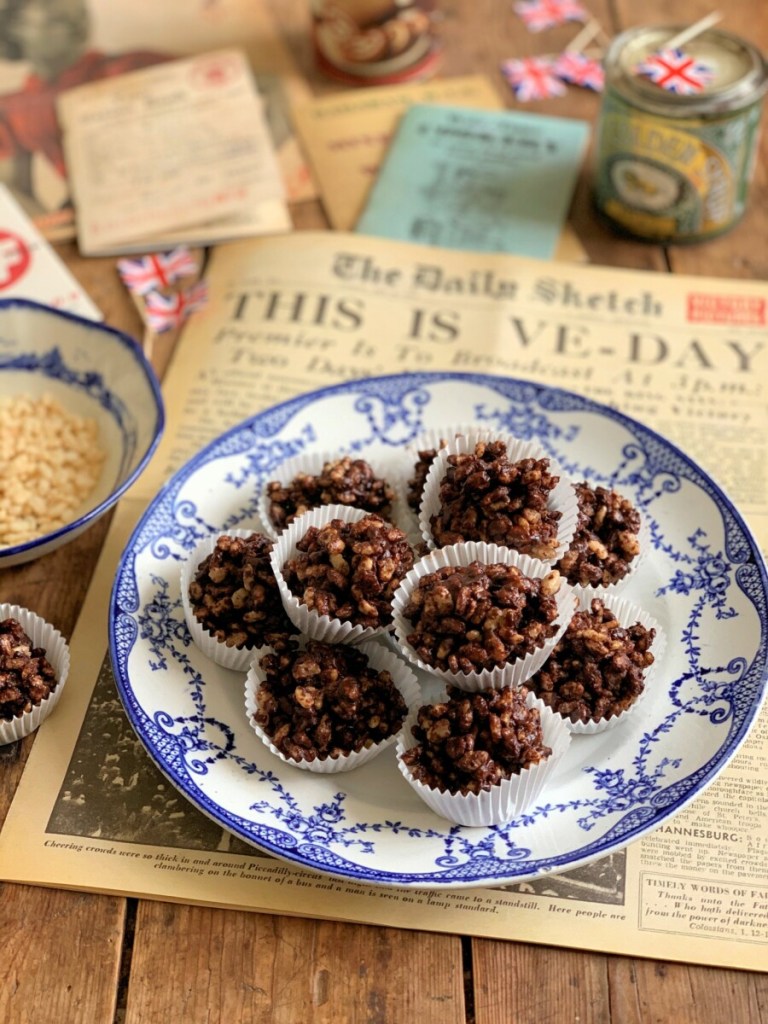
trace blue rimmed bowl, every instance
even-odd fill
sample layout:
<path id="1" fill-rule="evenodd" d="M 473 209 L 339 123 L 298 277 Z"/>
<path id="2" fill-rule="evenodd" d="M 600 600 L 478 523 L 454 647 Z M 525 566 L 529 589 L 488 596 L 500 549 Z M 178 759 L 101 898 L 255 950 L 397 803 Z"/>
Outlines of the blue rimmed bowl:
<path id="1" fill-rule="evenodd" d="M 157 378 L 138 344 L 130 336 L 100 323 L 25 299 L 0 300 L 0 401 L 24 394 L 34 399 L 47 393 L 70 412 L 95 419 L 106 458 L 94 490 L 65 525 L 34 539 L 11 546 L 0 546 L 0 569 L 41 557 L 76 537 L 113 506 L 144 470 L 160 439 L 164 425 L 164 407 Z"/>

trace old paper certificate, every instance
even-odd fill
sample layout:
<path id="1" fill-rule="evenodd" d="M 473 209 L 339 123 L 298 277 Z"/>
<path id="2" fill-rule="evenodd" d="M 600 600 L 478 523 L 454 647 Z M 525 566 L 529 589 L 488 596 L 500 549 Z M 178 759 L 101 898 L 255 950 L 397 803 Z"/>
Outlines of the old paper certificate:
<path id="1" fill-rule="evenodd" d="M 431 930 L 480 935 L 765 971 L 768 936 L 768 817 L 765 813 L 765 779 L 768 775 L 768 708 L 729 766 L 695 801 L 650 835 L 596 862 L 558 874 L 497 889 L 420 891 L 370 887 L 310 873 L 262 855 L 194 810 L 156 770 L 121 710 L 107 654 L 107 609 L 117 562 L 136 519 L 172 472 L 222 430 L 276 402 L 339 380 L 414 369 L 480 371 L 549 382 L 613 405 L 655 427 L 693 455 L 731 493 L 765 550 L 768 546 L 768 403 L 766 394 L 768 291 L 766 283 L 687 277 L 550 263 L 494 254 L 460 254 L 348 234 L 308 233 L 230 245 L 215 251 L 208 275 L 212 302 L 188 324 L 164 384 L 169 427 L 153 463 L 118 509 L 71 645 L 74 671 L 66 695 L 37 736 L 0 840 L 0 877 L 11 880 Z"/>
<path id="2" fill-rule="evenodd" d="M 157 249 L 184 242 L 203 244 L 224 239 L 290 230 L 291 226 L 283 184 L 259 95 L 244 52 L 233 48 L 173 61 L 80 86 L 62 93 L 57 106 L 75 205 L 79 247 L 87 255 Z"/>

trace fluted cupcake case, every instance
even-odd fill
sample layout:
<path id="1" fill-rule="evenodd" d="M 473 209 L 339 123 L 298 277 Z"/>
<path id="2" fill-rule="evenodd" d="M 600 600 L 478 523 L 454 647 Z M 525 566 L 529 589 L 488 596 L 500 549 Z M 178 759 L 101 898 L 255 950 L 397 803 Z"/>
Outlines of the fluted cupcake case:
<path id="1" fill-rule="evenodd" d="M 411 595 L 421 578 L 445 566 L 461 567 L 477 561 L 487 565 L 501 563 L 513 565 L 529 578 L 542 578 L 551 571 L 551 566 L 505 547 L 479 542 L 466 542 L 445 547 L 431 552 L 418 561 L 403 580 L 393 599 L 394 635 L 400 650 L 417 667 L 468 692 L 478 692 L 491 689 L 497 690 L 509 685 L 520 686 L 542 666 L 565 630 L 576 606 L 571 586 L 562 578 L 556 597 L 558 611 L 555 634 L 533 651 L 505 665 L 470 673 L 444 671 L 433 667 L 422 661 L 406 638 L 412 631 L 412 625 L 404 614 Z"/>
<path id="2" fill-rule="evenodd" d="M 292 522 L 279 536 L 275 543 L 270 556 L 286 612 L 300 633 L 313 639 L 331 643 L 348 642 L 356 643 L 389 633 L 392 627 L 390 623 L 377 627 L 364 626 L 319 613 L 303 604 L 291 592 L 285 580 L 282 569 L 286 562 L 298 553 L 297 544 L 312 527 L 320 529 L 336 518 L 347 524 L 357 522 L 371 514 L 363 510 L 343 505 L 327 505 L 304 513 Z"/>
<path id="3" fill-rule="evenodd" d="M 207 556 L 212 553 L 219 538 L 224 535 L 245 538 L 257 532 L 255 528 L 220 531 L 205 538 L 198 543 L 182 566 L 180 573 L 180 588 L 183 609 L 187 626 L 194 642 L 204 654 L 220 666 L 234 671 L 247 672 L 253 653 L 253 648 L 229 646 L 204 629 L 194 615 L 189 595 L 189 587 L 200 565 Z"/>
<path id="4" fill-rule="evenodd" d="M 268 647 L 263 647 L 252 653 L 252 660 L 245 682 L 245 710 L 250 725 L 271 753 L 287 764 L 303 770 L 326 774 L 350 771 L 363 765 L 395 744 L 402 730 L 379 742 L 355 752 L 333 758 L 298 761 L 287 757 L 274 745 L 265 731 L 254 719 L 257 708 L 257 697 L 258 689 L 265 676 L 259 665 L 260 658 L 272 649 Z M 385 671 L 389 672 L 395 685 L 402 695 L 409 711 L 420 704 L 421 691 L 414 672 L 394 653 L 375 641 L 366 641 L 354 645 L 367 656 L 370 667 L 378 672 Z"/>
<path id="5" fill-rule="evenodd" d="M 70 654 L 68 645 L 59 631 L 34 612 L 20 606 L 4 603 L 0 607 L 0 621 L 15 619 L 21 626 L 32 642 L 32 647 L 44 649 L 46 658 L 53 668 L 57 684 L 49 696 L 27 711 L 10 719 L 0 719 L 0 745 L 6 745 L 22 738 L 33 732 L 52 712 L 61 698 L 69 672 L 70 662 Z"/>
<path id="6" fill-rule="evenodd" d="M 595 735 L 614 728 L 628 720 L 642 704 L 653 684 L 657 667 L 661 661 L 666 645 L 666 634 L 656 619 L 643 609 L 610 588 L 590 588 L 582 587 L 578 589 L 576 611 L 589 610 L 592 599 L 597 598 L 603 601 L 606 608 L 613 613 L 621 626 L 628 627 L 638 622 L 646 628 L 656 630 L 651 649 L 655 659 L 644 675 L 644 689 L 638 698 L 625 710 L 608 718 L 585 722 L 573 722 L 562 716 L 566 726 L 574 736 L 586 736 Z"/>
<path id="7" fill-rule="evenodd" d="M 556 715 L 530 692 L 526 696 L 526 706 L 538 708 L 541 716 L 543 743 L 552 749 L 551 755 L 545 760 L 500 783 L 478 793 L 453 793 L 429 786 L 413 778 L 401 755 L 414 744 L 411 729 L 417 722 L 418 707 L 412 710 L 397 741 L 396 750 L 398 767 L 403 778 L 434 813 L 457 824 L 477 827 L 499 825 L 513 820 L 532 808 L 545 788 L 550 782 L 569 747 L 570 735 L 560 715 Z M 445 693 L 438 700 L 445 699 Z"/>

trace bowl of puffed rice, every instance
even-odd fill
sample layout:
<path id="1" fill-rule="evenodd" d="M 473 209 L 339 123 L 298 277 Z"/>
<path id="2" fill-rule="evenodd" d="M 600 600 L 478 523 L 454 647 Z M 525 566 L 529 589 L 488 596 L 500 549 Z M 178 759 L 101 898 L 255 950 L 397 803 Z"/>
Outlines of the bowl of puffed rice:
<path id="1" fill-rule="evenodd" d="M 76 537 L 113 506 L 144 470 L 159 441 L 164 427 L 164 407 L 156 375 L 137 342 L 126 334 L 100 323 L 26 299 L 0 300 L 0 569 L 40 557 Z"/>

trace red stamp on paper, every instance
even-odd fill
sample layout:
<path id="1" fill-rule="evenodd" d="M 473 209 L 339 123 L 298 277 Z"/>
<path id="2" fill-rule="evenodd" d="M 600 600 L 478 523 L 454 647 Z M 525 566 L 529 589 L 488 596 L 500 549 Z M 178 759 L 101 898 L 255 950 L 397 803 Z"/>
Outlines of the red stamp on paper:
<path id="1" fill-rule="evenodd" d="M 10 287 L 23 277 L 29 266 L 31 258 L 29 249 L 23 239 L 8 231 L 0 229 L 0 290 Z"/>
<path id="2" fill-rule="evenodd" d="M 242 66 L 238 58 L 233 55 L 224 54 L 210 57 L 202 57 L 194 62 L 191 71 L 191 77 L 197 87 L 202 88 L 219 88 L 228 85 L 237 78 L 242 71 Z"/>
<path id="3" fill-rule="evenodd" d="M 736 325 L 741 326 L 761 326 L 766 324 L 766 300 L 757 296 L 730 296 L 701 293 L 690 293 L 687 297 L 687 318 L 689 322 Z"/>

